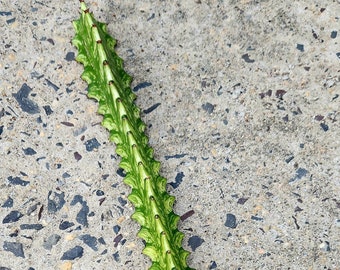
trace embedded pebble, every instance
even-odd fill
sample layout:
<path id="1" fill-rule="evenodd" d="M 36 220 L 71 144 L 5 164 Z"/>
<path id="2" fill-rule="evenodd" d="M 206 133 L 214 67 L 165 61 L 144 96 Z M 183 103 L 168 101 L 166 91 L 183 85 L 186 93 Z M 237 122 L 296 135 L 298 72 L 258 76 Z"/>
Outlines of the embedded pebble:
<path id="1" fill-rule="evenodd" d="M 100 190 L 97 190 L 96 193 L 97 196 L 103 196 L 105 194 L 104 191 Z"/>
<path id="2" fill-rule="evenodd" d="M 101 144 L 98 142 L 96 138 L 92 138 L 92 139 L 86 141 L 85 143 L 86 151 L 90 152 L 94 150 L 94 149 L 98 149 Z"/>
<path id="3" fill-rule="evenodd" d="M 226 221 L 224 225 L 229 228 L 233 228 L 232 229 L 236 228 L 237 224 L 236 222 L 236 218 L 235 215 L 231 214 L 232 213 L 228 213 L 226 216 Z"/>
<path id="4" fill-rule="evenodd" d="M 97 248 L 98 243 L 97 238 L 88 234 L 83 235 L 79 236 L 80 241 L 81 240 L 92 249 L 95 251 L 98 251 L 98 246 Z"/>
<path id="5" fill-rule="evenodd" d="M 54 112 L 53 111 L 49 105 L 45 105 L 44 107 L 43 105 L 44 112 L 45 110 L 46 115 L 50 115 Z"/>
<path id="6" fill-rule="evenodd" d="M 21 230 L 40 230 L 44 228 L 42 224 L 21 224 L 20 227 Z"/>
<path id="7" fill-rule="evenodd" d="M 250 57 L 248 53 L 247 53 L 243 55 L 242 54 L 242 59 L 247 63 L 253 63 L 256 61 L 254 59 L 250 59 Z"/>
<path id="8" fill-rule="evenodd" d="M 77 258 L 81 258 L 83 255 L 83 247 L 79 246 L 75 246 L 64 253 L 60 259 L 63 260 L 73 260 Z"/>
<path id="9" fill-rule="evenodd" d="M 122 228 L 118 225 L 114 225 L 113 228 L 113 230 L 117 235 L 120 230 Z"/>
<path id="10" fill-rule="evenodd" d="M 320 123 L 320 127 L 321 127 L 323 131 L 327 132 L 329 130 L 329 126 L 328 125 L 324 123 Z"/>
<path id="11" fill-rule="evenodd" d="M 87 216 L 89 212 L 89 207 L 87 206 L 87 202 L 83 200 L 83 197 L 79 195 L 76 195 L 71 202 L 71 206 L 72 206 L 78 203 L 81 204 L 81 208 L 79 212 L 77 213 L 76 220 L 78 223 L 86 227 L 88 226 Z"/>
<path id="12" fill-rule="evenodd" d="M 123 235 L 122 234 L 118 234 L 114 239 L 113 241 L 114 243 L 114 247 L 117 247 L 119 243 L 123 238 Z"/>
<path id="13" fill-rule="evenodd" d="M 216 269 L 217 267 L 217 263 L 214 261 L 212 261 L 209 267 L 209 269 Z"/>
<path id="14" fill-rule="evenodd" d="M 183 172 L 179 172 L 179 174 L 178 172 L 175 178 L 175 182 L 170 182 L 169 185 L 170 185 L 175 189 L 182 183 L 184 176 L 185 176 Z"/>
<path id="15" fill-rule="evenodd" d="M 3 203 L 1 207 L 5 208 L 9 208 L 13 207 L 13 199 L 10 197 L 8 197 L 6 201 Z"/>
<path id="16" fill-rule="evenodd" d="M 298 168 L 296 171 L 295 176 L 288 181 L 291 183 L 301 179 L 303 177 L 307 175 L 308 171 L 306 169 L 302 168 Z"/>
<path id="17" fill-rule="evenodd" d="M 17 221 L 22 217 L 23 217 L 23 214 L 18 211 L 14 210 L 15 211 L 11 211 L 8 215 L 7 214 L 4 218 L 2 222 L 3 224 L 16 222 Z"/>
<path id="18" fill-rule="evenodd" d="M 47 86 L 49 86 L 50 87 L 56 91 L 60 90 L 59 89 L 59 87 L 48 79 L 45 78 L 45 79 Z"/>
<path id="19" fill-rule="evenodd" d="M 113 257 L 116 262 L 120 262 L 120 258 L 119 251 L 117 251 L 111 255 L 113 256 Z"/>
<path id="20" fill-rule="evenodd" d="M 16 242 L 12 242 L 4 241 L 3 248 L 6 251 L 13 253 L 16 257 L 20 257 L 25 258 L 24 252 L 23 249 L 23 244 Z"/>
<path id="21" fill-rule="evenodd" d="M 25 155 L 35 155 L 37 153 L 33 148 L 29 147 L 25 149 L 23 149 Z"/>
<path id="22" fill-rule="evenodd" d="M 202 104 L 202 109 L 208 113 L 211 114 L 214 110 L 214 105 L 208 102 L 204 104 Z"/>
<path id="23" fill-rule="evenodd" d="M 37 103 L 28 98 L 28 96 L 32 90 L 25 82 L 21 87 L 19 91 L 13 95 L 19 104 L 22 110 L 30 114 L 35 114 L 41 112 Z"/>
<path id="24" fill-rule="evenodd" d="M 31 182 L 29 181 L 22 180 L 20 177 L 14 177 L 10 176 L 7 178 L 9 183 L 13 185 L 17 185 L 26 186 Z"/>
<path id="25" fill-rule="evenodd" d="M 331 251 L 330 244 L 328 241 L 326 241 L 322 242 L 319 246 L 320 250 L 324 251 L 322 252 L 327 252 Z"/>
<path id="26" fill-rule="evenodd" d="M 56 212 L 58 211 L 64 206 L 65 202 L 65 196 L 64 192 L 59 193 L 55 192 L 49 191 L 48 196 L 48 212 Z"/>
<path id="27" fill-rule="evenodd" d="M 263 221 L 263 218 L 256 216 L 251 216 L 251 219 L 255 221 Z"/>
<path id="28" fill-rule="evenodd" d="M 191 248 L 193 252 L 200 246 L 203 244 L 204 240 L 198 236 L 191 236 L 188 241 L 188 244 Z"/>
<path id="29" fill-rule="evenodd" d="M 118 197 L 118 202 L 119 202 L 121 206 L 125 206 L 127 204 L 127 200 L 123 199 L 122 197 Z"/>
<path id="30" fill-rule="evenodd" d="M 190 210 L 184 214 L 181 216 L 180 215 L 180 220 L 183 221 L 190 217 L 191 216 L 195 213 L 194 210 Z"/>
<path id="31" fill-rule="evenodd" d="M 68 52 L 65 57 L 66 60 L 69 61 L 74 61 L 75 59 L 75 53 L 73 52 Z"/>
<path id="32" fill-rule="evenodd" d="M 62 221 L 59 225 L 59 229 L 61 230 L 65 230 L 75 225 L 73 222 L 66 221 Z"/>
<path id="33" fill-rule="evenodd" d="M 48 237 L 48 238 L 44 240 L 43 247 L 48 250 L 51 250 L 54 245 L 56 245 L 61 238 L 61 236 L 57 234 L 53 234 Z"/>
<path id="34" fill-rule="evenodd" d="M 143 111 L 144 114 L 148 114 L 155 110 L 157 107 L 161 105 L 161 103 L 157 103 L 153 105 L 149 108 L 144 110 Z"/>
<path id="35" fill-rule="evenodd" d="M 142 89 L 152 85 L 152 83 L 148 82 L 143 82 L 141 83 L 140 83 L 133 88 L 133 92 L 136 92 Z"/>

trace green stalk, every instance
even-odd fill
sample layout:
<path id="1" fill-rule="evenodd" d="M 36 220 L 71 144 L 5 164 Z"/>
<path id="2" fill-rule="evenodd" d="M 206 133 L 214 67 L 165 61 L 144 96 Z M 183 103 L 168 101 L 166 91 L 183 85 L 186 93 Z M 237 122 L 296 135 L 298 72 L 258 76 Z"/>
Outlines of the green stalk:
<path id="1" fill-rule="evenodd" d="M 115 53 L 114 48 L 116 42 L 107 32 L 106 24 L 96 21 L 86 6 L 83 0 L 80 0 L 81 12 L 81 17 L 73 22 L 76 34 L 72 41 L 73 45 L 79 50 L 76 60 L 84 65 L 84 71 L 81 76 L 88 84 L 88 97 L 96 99 L 99 103 L 98 112 L 103 115 L 102 125 L 110 132 L 110 140 L 116 144 L 116 152 L 121 158 L 120 166 L 127 173 L 123 181 L 132 188 L 131 194 L 127 197 L 135 207 L 135 211 L 132 216 L 141 226 L 138 236 L 145 240 L 145 247 L 143 253 L 150 257 L 152 261 L 151 270 L 172 270 L 193 269 L 187 266 L 186 259 L 190 253 L 182 248 L 182 242 L 184 235 L 176 228 L 180 217 L 173 212 L 173 205 L 175 198 L 167 193 L 166 188 L 167 179 L 159 175 L 160 163 L 153 158 L 153 150 L 148 144 L 148 137 L 144 134 L 145 125 L 140 117 L 140 110 L 134 103 L 135 96 L 132 92 L 130 85 L 132 78 L 123 70 L 123 60 Z"/>

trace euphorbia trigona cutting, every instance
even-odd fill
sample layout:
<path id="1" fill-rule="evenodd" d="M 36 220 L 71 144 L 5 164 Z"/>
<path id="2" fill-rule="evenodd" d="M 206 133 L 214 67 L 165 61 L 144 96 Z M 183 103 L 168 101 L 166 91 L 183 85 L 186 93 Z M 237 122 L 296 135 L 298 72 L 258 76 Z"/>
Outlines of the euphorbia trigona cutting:
<path id="1" fill-rule="evenodd" d="M 88 84 L 88 97 L 96 99 L 99 103 L 98 112 L 103 115 L 102 125 L 108 129 L 110 140 L 116 144 L 116 152 L 121 158 L 120 167 L 126 171 L 124 182 L 132 188 L 131 194 L 127 197 L 135 207 L 135 211 L 132 216 L 141 226 L 138 236 L 145 240 L 145 247 L 143 253 L 149 256 L 152 261 L 151 269 L 172 270 L 193 269 L 187 266 L 186 259 L 189 253 L 182 248 L 182 240 L 184 235 L 176 228 L 180 217 L 173 212 L 173 205 L 175 198 L 167 193 L 166 188 L 167 180 L 159 174 L 160 163 L 154 159 L 152 149 L 148 144 L 148 139 L 144 132 L 145 126 L 140 117 L 140 110 L 134 103 L 135 96 L 131 90 L 130 84 L 132 79 L 123 69 L 123 60 L 115 53 L 114 48 L 116 41 L 108 34 L 106 25 L 95 20 L 83 0 L 80 0 L 81 12 L 80 18 L 73 22 L 76 34 L 72 42 L 78 50 L 76 60 L 84 65 L 84 71 L 81 76 Z"/>

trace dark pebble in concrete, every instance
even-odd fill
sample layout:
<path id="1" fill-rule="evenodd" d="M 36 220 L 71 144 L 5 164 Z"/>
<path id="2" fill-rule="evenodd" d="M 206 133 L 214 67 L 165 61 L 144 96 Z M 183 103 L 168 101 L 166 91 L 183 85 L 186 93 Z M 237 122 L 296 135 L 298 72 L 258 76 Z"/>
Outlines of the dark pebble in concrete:
<path id="1" fill-rule="evenodd" d="M 122 168 L 120 168 L 116 171 L 119 176 L 124 177 L 126 176 L 126 174 Z"/>
<path id="2" fill-rule="evenodd" d="M 209 265 L 209 269 L 216 269 L 217 267 L 217 265 L 215 261 L 212 261 L 210 267 Z"/>
<path id="3" fill-rule="evenodd" d="M 35 114 L 41 112 L 37 103 L 29 99 L 28 97 L 29 93 L 33 90 L 25 83 L 24 83 L 18 92 L 13 94 L 14 98 L 16 99 L 20 106 L 23 111 L 28 113 L 31 114 Z"/>
<path id="4" fill-rule="evenodd" d="M 123 235 L 122 234 L 118 234 L 114 239 L 113 241 L 114 243 L 114 247 L 117 247 L 119 243 L 123 238 Z"/>
<path id="5" fill-rule="evenodd" d="M 204 241 L 203 239 L 198 236 L 191 236 L 188 241 L 188 245 L 191 247 L 192 251 L 194 251 L 200 246 L 201 246 Z"/>
<path id="6" fill-rule="evenodd" d="M 172 182 L 168 184 L 170 185 L 175 189 L 182 183 L 184 176 L 185 176 L 183 172 L 179 172 L 179 174 L 178 172 L 175 178 L 175 182 Z"/>
<path id="7" fill-rule="evenodd" d="M 65 198 L 64 200 L 65 195 L 64 192 L 59 193 L 55 192 L 49 191 L 48 196 L 48 212 L 53 213 L 57 212 L 58 211 L 63 207 L 65 203 Z"/>
<path id="8" fill-rule="evenodd" d="M 255 221 L 263 221 L 263 218 L 256 216 L 251 216 L 251 219 Z"/>
<path id="9" fill-rule="evenodd" d="M 37 153 L 33 148 L 29 147 L 25 149 L 23 149 L 25 155 L 35 155 Z"/>
<path id="10" fill-rule="evenodd" d="M 234 228 L 232 229 L 236 228 L 237 224 L 236 222 L 236 218 L 235 215 L 234 215 L 230 213 L 229 212 L 226 216 L 226 219 L 225 226 L 229 228 Z"/>
<path id="11" fill-rule="evenodd" d="M 83 206 L 82 207 L 78 213 L 76 217 L 76 221 L 80 224 L 87 227 L 88 225 L 87 216 L 89 213 L 89 208 L 86 201 L 84 201 L 82 196 L 78 195 L 76 195 L 71 202 L 71 206 L 75 205 L 75 204 L 79 203 Z"/>
<path id="12" fill-rule="evenodd" d="M 97 238 L 88 234 L 86 234 L 84 235 L 79 236 L 80 241 L 81 240 L 92 249 L 95 251 L 98 251 L 97 243 L 98 244 Z"/>
<path id="13" fill-rule="evenodd" d="M 96 193 L 97 196 L 103 196 L 105 194 L 104 191 L 100 190 L 97 190 Z"/>
<path id="14" fill-rule="evenodd" d="M 148 82 L 143 82 L 141 83 L 140 83 L 133 88 L 134 93 L 135 92 L 139 91 L 139 90 L 147 87 L 152 85 L 152 83 Z"/>
<path id="15" fill-rule="evenodd" d="M 75 225 L 73 222 L 66 221 L 62 221 L 59 226 L 60 231 L 61 230 L 65 230 Z"/>
<path id="16" fill-rule="evenodd" d="M 20 227 L 21 230 L 40 230 L 44 228 L 42 224 L 21 224 Z"/>
<path id="17" fill-rule="evenodd" d="M 116 262 L 120 262 L 120 256 L 118 251 L 112 254 L 112 255 L 114 259 Z"/>
<path id="18" fill-rule="evenodd" d="M 51 250 L 54 245 L 56 245 L 61 238 L 61 236 L 57 234 L 53 234 L 48 237 L 48 238 L 44 240 L 43 247 L 48 250 Z"/>
<path id="19" fill-rule="evenodd" d="M 14 210 L 15 211 L 11 211 L 7 216 L 6 215 L 2 222 L 3 224 L 15 222 L 19 220 L 23 215 L 23 214 L 18 211 Z"/>
<path id="20" fill-rule="evenodd" d="M 122 205 L 120 206 L 125 206 L 127 204 L 127 200 L 123 199 L 122 197 L 118 197 L 118 202 Z"/>
<path id="21" fill-rule="evenodd" d="M 324 123 L 320 123 L 320 127 L 324 130 L 323 131 L 327 132 L 329 130 L 329 126 L 328 125 Z"/>
<path id="22" fill-rule="evenodd" d="M 47 79 L 45 79 L 47 86 L 48 86 L 55 90 L 56 91 L 58 91 L 60 88 L 55 84 L 51 81 Z"/>
<path id="23" fill-rule="evenodd" d="M 120 231 L 121 227 L 119 225 L 115 225 L 114 227 L 113 225 L 113 230 L 116 234 Z"/>
<path id="24" fill-rule="evenodd" d="M 309 171 L 303 168 L 298 168 L 294 177 L 290 179 L 289 183 L 290 182 L 294 182 L 301 179 L 303 177 L 307 175 L 308 172 Z"/>
<path id="25" fill-rule="evenodd" d="M 43 105 L 44 112 L 45 110 L 46 115 L 50 115 L 54 112 L 53 111 L 49 105 L 45 105 L 44 107 Z"/>
<path id="26" fill-rule="evenodd" d="M 83 255 L 83 247 L 79 246 L 75 246 L 75 247 L 70 249 L 63 254 L 61 258 L 61 260 L 73 260 L 77 258 L 81 258 Z"/>
<path id="27" fill-rule="evenodd" d="M 9 208 L 13 207 L 13 199 L 11 197 L 7 197 L 9 198 L 5 201 L 1 207 L 5 208 Z"/>
<path id="28" fill-rule="evenodd" d="M 98 149 L 101 144 L 98 142 L 96 138 L 92 138 L 92 139 L 87 140 L 85 143 L 86 150 L 89 152 L 93 151 L 94 149 Z"/>
<path id="29" fill-rule="evenodd" d="M 20 257 L 25 258 L 24 252 L 23 249 L 23 245 L 21 243 L 13 242 L 4 241 L 3 247 L 5 251 L 8 251 L 12 253 L 17 257 Z"/>
<path id="30" fill-rule="evenodd" d="M 30 182 L 28 181 L 23 180 L 19 177 L 14 177 L 10 176 L 7 178 L 10 184 L 15 185 L 27 186 Z"/>
<path id="31" fill-rule="evenodd" d="M 211 114 L 214 110 L 214 105 L 208 102 L 204 104 L 202 104 L 202 109 L 206 111 L 207 113 Z"/>
<path id="32" fill-rule="evenodd" d="M 155 110 L 157 107 L 161 105 L 161 103 L 157 103 L 153 105 L 149 108 L 144 110 L 143 111 L 144 114 L 148 114 Z"/>
<path id="33" fill-rule="evenodd" d="M 75 59 L 75 53 L 73 52 L 68 52 L 65 57 L 65 60 L 70 61 L 76 60 Z"/>

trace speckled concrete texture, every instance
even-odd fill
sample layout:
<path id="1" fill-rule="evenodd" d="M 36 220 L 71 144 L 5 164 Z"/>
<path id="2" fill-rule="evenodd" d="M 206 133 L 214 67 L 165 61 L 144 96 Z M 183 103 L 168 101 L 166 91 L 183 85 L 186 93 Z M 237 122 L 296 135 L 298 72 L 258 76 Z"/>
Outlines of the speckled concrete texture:
<path id="1" fill-rule="evenodd" d="M 97 19 L 108 23 L 109 32 L 118 40 L 117 52 L 125 61 L 126 71 L 134 77 L 133 86 L 156 158 L 162 162 L 162 175 L 169 179 L 168 191 L 176 197 L 175 212 L 182 216 L 179 229 L 185 233 L 184 247 L 192 252 L 188 260 L 189 266 L 199 269 L 331 269 L 340 269 L 340 134 L 339 130 L 340 80 L 340 1 L 237 1 L 231 0 L 145 1 L 120 1 L 98 0 L 86 2 Z M 142 253 L 143 243 L 136 236 L 139 226 L 130 217 L 134 207 L 126 200 L 130 190 L 122 181 L 125 172 L 117 168 L 119 160 L 104 128 L 100 126 L 101 117 L 96 114 L 97 104 L 86 97 L 86 85 L 80 78 L 83 67 L 73 60 L 77 52 L 70 42 L 74 34 L 71 21 L 78 18 L 79 1 L 5 1 L 0 2 L 1 45 L 0 80 L 0 269 L 25 270 L 60 269 L 147 269 L 151 263 Z"/>

